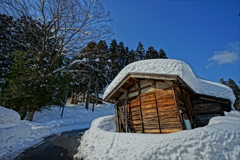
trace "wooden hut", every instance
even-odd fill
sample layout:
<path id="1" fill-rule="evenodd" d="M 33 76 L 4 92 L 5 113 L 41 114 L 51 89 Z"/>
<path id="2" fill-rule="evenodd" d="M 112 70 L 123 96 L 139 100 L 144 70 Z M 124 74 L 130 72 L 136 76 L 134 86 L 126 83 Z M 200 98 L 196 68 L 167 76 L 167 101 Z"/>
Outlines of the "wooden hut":
<path id="1" fill-rule="evenodd" d="M 156 59 L 152 60 L 146 60 L 133 63 L 124 68 L 108 87 L 104 94 L 104 100 L 110 102 L 115 103 L 116 123 L 116 132 L 153 133 L 159 134 L 166 133 L 170 133 L 202 126 L 207 125 L 209 121 L 209 119 L 215 116 L 224 116 L 224 111 L 231 111 L 231 106 L 232 92 L 230 88 L 217 83 L 202 80 L 195 77 L 190 67 L 186 63 L 177 60 L 161 59 Z M 218 95 L 222 95 L 222 97 L 216 96 Z M 212 91 L 213 88 L 217 91 Z"/>

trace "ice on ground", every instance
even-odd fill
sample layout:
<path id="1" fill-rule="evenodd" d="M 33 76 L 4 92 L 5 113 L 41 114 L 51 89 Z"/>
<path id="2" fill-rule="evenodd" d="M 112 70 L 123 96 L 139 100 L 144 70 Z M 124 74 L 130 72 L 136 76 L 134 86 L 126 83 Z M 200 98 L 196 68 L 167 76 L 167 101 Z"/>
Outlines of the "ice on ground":
<path id="1" fill-rule="evenodd" d="M 150 134 L 128 133 L 118 133 L 114 132 L 115 128 L 114 116 L 108 116 L 99 118 L 93 121 L 90 129 L 86 131 L 81 141 L 81 144 L 78 149 L 78 153 L 75 155 L 75 159 L 93 160 L 102 159 L 123 160 L 121 159 L 136 160 L 153 160 L 157 159 L 166 160 L 184 160 L 186 159 L 191 160 L 210 159 L 223 160 L 227 159 L 236 160 L 240 160 L 240 113 L 236 112 L 237 113 L 229 113 L 225 116 L 213 117 L 207 126 L 194 129 L 181 131 L 169 134 Z"/>
<path id="2" fill-rule="evenodd" d="M 79 129 L 89 128 L 93 120 L 99 117 L 114 114 L 113 104 L 104 104 L 96 106 L 93 113 L 91 109 L 92 105 L 89 105 L 89 110 L 84 109 L 84 104 L 79 104 L 77 105 L 66 106 L 64 110 L 63 117 L 60 117 L 62 108 L 56 106 L 52 106 L 50 110 L 44 110 L 41 112 L 36 112 L 34 116 L 33 122 L 25 121 L 21 121 L 18 113 L 12 110 L 0 107 L 0 159 L 9 160 L 13 159 L 26 149 L 43 140 L 44 137 L 57 133 Z"/>
<path id="3" fill-rule="evenodd" d="M 218 83 L 200 79 L 196 78 L 196 77 L 193 72 L 189 65 L 184 62 L 179 60 L 169 59 L 152 59 L 150 60 L 144 60 L 135 62 L 128 65 L 124 68 L 121 71 L 115 78 L 108 87 L 105 91 L 104 96 L 103 94 L 103 99 L 106 99 L 109 94 L 113 91 L 115 87 L 119 85 L 119 84 L 128 73 L 149 73 L 156 74 L 173 75 L 177 75 L 193 90 L 197 93 L 202 94 L 218 97 L 229 99 L 232 103 L 235 101 L 235 97 L 233 93 L 232 89 L 225 85 Z M 232 106 L 233 111 L 234 109 L 233 104 Z"/>

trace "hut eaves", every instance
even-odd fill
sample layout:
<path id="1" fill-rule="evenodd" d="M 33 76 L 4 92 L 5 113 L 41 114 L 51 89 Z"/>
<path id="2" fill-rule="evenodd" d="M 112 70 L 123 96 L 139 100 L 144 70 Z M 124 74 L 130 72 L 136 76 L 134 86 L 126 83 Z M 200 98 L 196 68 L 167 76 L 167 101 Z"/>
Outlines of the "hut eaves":
<path id="1" fill-rule="evenodd" d="M 112 96 L 127 82 L 129 83 L 129 78 L 142 78 L 146 79 L 151 78 L 151 79 L 172 80 L 179 80 L 194 93 L 228 99 L 233 103 L 235 101 L 235 97 L 230 87 L 214 82 L 212 82 L 200 79 L 195 76 L 191 68 L 184 62 L 179 60 L 169 59 L 153 59 L 147 60 L 139 61 L 132 63 L 125 67 L 115 78 L 108 87 L 104 93 L 103 98 L 105 101 L 109 101 Z"/>

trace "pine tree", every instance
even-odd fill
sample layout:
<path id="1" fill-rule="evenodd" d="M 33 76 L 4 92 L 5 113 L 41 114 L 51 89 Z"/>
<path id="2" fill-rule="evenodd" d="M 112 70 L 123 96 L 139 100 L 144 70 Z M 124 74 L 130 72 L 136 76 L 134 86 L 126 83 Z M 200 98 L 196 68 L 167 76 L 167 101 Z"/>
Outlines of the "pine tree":
<path id="1" fill-rule="evenodd" d="M 116 76 L 119 72 L 118 62 L 119 56 L 117 52 L 118 46 L 117 42 L 114 38 L 110 44 L 109 49 L 110 60 L 109 58 L 108 63 L 111 69 L 111 72 L 109 74 L 109 78 L 111 82 Z"/>
<path id="2" fill-rule="evenodd" d="M 146 59 L 149 59 L 160 58 L 157 51 L 154 49 L 155 48 L 151 46 L 147 49 L 149 50 L 146 52 Z"/>
<path id="3" fill-rule="evenodd" d="M 145 59 L 145 50 L 142 43 L 140 42 L 139 42 L 137 47 L 136 50 L 136 55 L 138 60 L 142 60 Z"/>
<path id="4" fill-rule="evenodd" d="M 165 51 L 162 49 L 160 49 L 159 52 L 159 58 L 167 59 Z"/>
<path id="5" fill-rule="evenodd" d="M 230 78 L 228 79 L 230 80 L 226 81 L 222 78 L 220 79 L 220 83 L 224 84 L 228 86 L 232 89 L 234 94 L 236 98 L 234 105 L 235 109 L 240 111 L 240 88 L 235 82 L 235 81 Z"/>
<path id="6" fill-rule="evenodd" d="M 21 111 L 25 112 L 27 110 L 31 113 L 28 120 L 32 120 L 35 110 L 42 110 L 46 105 L 55 104 L 60 104 L 60 99 L 56 96 L 61 90 L 59 85 L 62 84 L 61 80 L 65 79 L 63 74 L 54 72 L 56 69 L 61 68 L 64 64 L 64 59 L 67 59 L 62 55 L 58 55 L 55 49 L 58 48 L 58 38 L 48 40 L 41 44 L 42 41 L 37 41 L 37 37 L 45 37 L 42 33 L 42 29 L 43 25 L 41 23 L 31 19 L 30 17 L 21 17 L 15 21 L 12 30 L 16 44 L 16 46 L 10 55 L 13 61 L 12 64 L 4 78 L 4 84 L 0 91 L 1 96 L 0 100 L 0 104 L 5 107 L 14 109 L 17 111 Z M 49 32 L 47 36 L 53 36 L 54 33 Z M 41 50 L 45 47 L 48 49 Z"/>

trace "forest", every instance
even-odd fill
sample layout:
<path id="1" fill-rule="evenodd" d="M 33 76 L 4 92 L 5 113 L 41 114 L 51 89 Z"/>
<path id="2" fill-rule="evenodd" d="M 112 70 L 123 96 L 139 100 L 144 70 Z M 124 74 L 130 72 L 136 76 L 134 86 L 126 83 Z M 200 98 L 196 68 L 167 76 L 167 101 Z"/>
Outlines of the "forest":
<path id="1" fill-rule="evenodd" d="M 3 0 L 0 4 L 0 8 L 3 12 L 0 15 L 0 105 L 4 107 L 12 109 L 16 111 L 21 115 L 21 119 L 25 118 L 27 112 L 29 113 L 28 120 L 32 120 L 35 111 L 40 111 L 44 109 L 48 109 L 50 105 L 57 105 L 63 107 L 66 102 L 66 97 L 72 97 L 71 103 L 78 103 L 72 99 L 80 92 L 94 93 L 97 95 L 103 91 L 120 71 L 124 67 L 130 63 L 140 60 L 158 58 L 167 58 L 165 51 L 161 48 L 158 52 L 152 45 L 145 49 L 142 43 L 138 42 L 136 49 L 130 49 L 122 42 L 112 39 L 113 31 L 111 24 L 113 20 L 110 14 L 99 0 L 81 2 L 77 0 L 64 0 L 54 1 L 48 0 L 35 2 L 30 0 L 23 1 L 7 0 Z M 236 89 L 235 94 L 239 101 L 239 88 L 234 81 L 226 81 L 222 79 L 222 83 L 227 85 Z"/>

